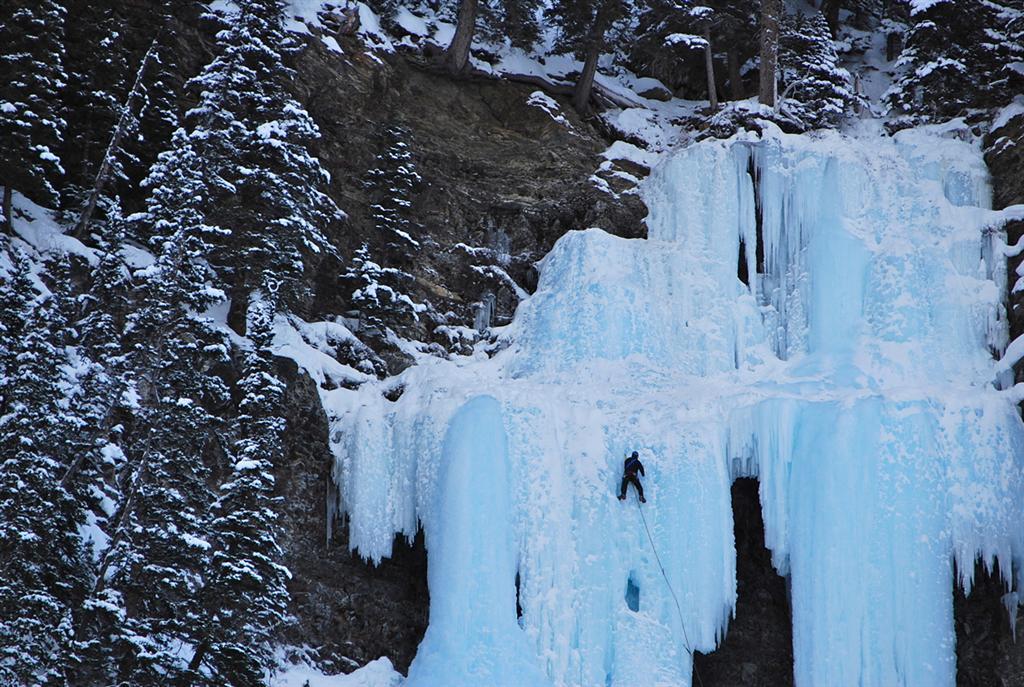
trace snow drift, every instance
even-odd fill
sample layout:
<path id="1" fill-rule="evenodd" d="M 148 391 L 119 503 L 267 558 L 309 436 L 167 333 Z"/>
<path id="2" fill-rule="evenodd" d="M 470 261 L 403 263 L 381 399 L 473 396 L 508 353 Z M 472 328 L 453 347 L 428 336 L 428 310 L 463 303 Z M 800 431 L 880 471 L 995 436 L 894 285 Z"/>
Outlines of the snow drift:
<path id="1" fill-rule="evenodd" d="M 725 632 L 737 598 L 730 486 L 737 476 L 759 476 L 766 534 L 775 567 L 791 581 L 796 685 L 943 687 L 956 683 L 952 599 L 954 560 L 968 588 L 976 555 L 1006 571 L 1020 568 L 1024 531 L 1024 428 L 994 359 L 1008 343 L 1001 298 L 1006 280 L 1000 233 L 991 230 L 987 178 L 976 147 L 916 131 L 889 138 L 793 137 L 779 134 L 697 143 L 670 156 L 645 183 L 650 238 L 630 241 L 594 230 L 567 233 L 543 261 L 539 286 L 503 334 L 509 346 L 493 357 L 423 361 L 397 379 L 406 389 L 396 403 L 385 399 L 380 384 L 322 392 L 330 419 L 340 506 L 350 520 L 351 546 L 373 561 L 388 556 L 395 534 L 426 529 L 432 620 L 406 685 L 690 685 L 691 650 L 712 651 Z M 624 504 L 615 499 L 624 451 L 638 449 L 647 467 L 647 521 L 682 611 L 678 613 L 639 519 L 634 495 Z M 522 617 L 516 617 L 516 574 Z"/>

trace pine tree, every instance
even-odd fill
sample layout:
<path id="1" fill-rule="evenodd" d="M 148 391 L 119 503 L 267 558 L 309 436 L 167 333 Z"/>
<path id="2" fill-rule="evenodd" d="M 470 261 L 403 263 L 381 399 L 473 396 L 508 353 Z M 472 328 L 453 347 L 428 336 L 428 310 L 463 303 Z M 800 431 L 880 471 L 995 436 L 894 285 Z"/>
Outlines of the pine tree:
<path id="1" fill-rule="evenodd" d="M 394 241 L 403 249 L 419 249 L 420 243 L 414 236 L 423 229 L 413 218 L 411 213 L 412 195 L 423 180 L 418 173 L 408 142 L 411 132 L 399 126 L 388 126 L 383 134 L 389 146 L 375 158 L 374 166 L 367 172 L 364 184 L 370 197 L 372 219 L 375 231 L 387 240 Z"/>
<path id="2" fill-rule="evenodd" d="M 5 392 L 6 411 L 0 419 L 0 683 L 26 686 L 63 684 L 66 667 L 72 662 L 73 611 L 82 600 L 90 575 L 77 530 L 83 521 L 83 506 L 60 482 L 67 463 L 68 437 L 75 428 L 66 411 L 63 368 L 69 359 L 57 344 L 66 326 L 57 294 L 24 311 L 25 323 Z M 14 298 L 31 305 L 35 296 L 22 293 Z"/>
<path id="3" fill-rule="evenodd" d="M 240 433 L 231 474 L 220 487 L 218 497 L 211 507 L 210 535 L 212 552 L 203 595 L 206 612 L 198 633 L 200 638 L 189 668 L 191 683 L 263 686 L 264 673 L 273 663 L 271 640 L 275 631 L 286 621 L 288 594 L 286 586 L 290 574 L 282 564 L 274 507 L 272 464 L 283 453 L 282 436 L 285 426 L 282 409 L 285 385 L 274 376 L 270 349 L 273 339 L 274 308 L 259 291 L 250 301 L 247 330 L 252 347 L 245 355 L 244 376 L 238 384 L 242 394 L 238 422 Z"/>
<path id="4" fill-rule="evenodd" d="M 81 640 L 96 660 L 115 666 L 117 680 L 141 686 L 169 684 L 186 670 L 176 650 L 181 642 L 191 642 L 200 611 L 195 605 L 209 544 L 205 538 L 205 513 L 213 498 L 208 485 L 209 469 L 203 458 L 218 441 L 219 422 L 213 411 L 228 403 L 227 389 L 209 367 L 222 362 L 227 351 L 222 337 L 198 314 L 224 296 L 213 284 L 208 260 L 213 248 L 209 238 L 219 230 L 205 223 L 203 210 L 208 204 L 205 161 L 197 155 L 189 136 L 180 130 L 173 137 L 171 150 L 161 155 L 146 183 L 151 192 L 146 211 L 133 219 L 150 225 L 158 255 L 156 263 L 142 274 L 138 297 L 142 307 L 129 315 L 125 330 L 129 366 L 135 374 L 133 394 L 139 398 L 132 435 L 123 448 L 127 456 L 118 479 L 123 496 L 109 531 L 110 545 L 100 564 L 98 580 L 88 602 L 87 632 Z"/>
<path id="5" fill-rule="evenodd" d="M 66 204 L 76 213 L 85 202 L 103 158 L 107 144 L 120 116 L 122 102 L 128 89 L 128 55 L 124 45 L 125 27 L 111 4 L 91 2 L 67 2 L 67 66 L 68 84 L 63 93 L 63 102 L 68 121 L 68 128 L 61 157 L 68 172 L 63 192 L 66 197 Z"/>
<path id="6" fill-rule="evenodd" d="M 988 107 L 998 100 L 1005 79 L 1001 80 L 1001 69 L 1006 60 L 1005 16 L 999 5 L 988 0 L 938 0 L 934 2 L 912 5 L 910 17 L 912 24 L 904 49 L 897 62 L 902 74 L 885 95 L 891 109 L 907 123 L 918 121 L 939 121 L 960 115 L 972 108 Z"/>
<path id="7" fill-rule="evenodd" d="M 132 208 L 131 201 L 145 202 L 136 196 L 141 181 L 147 177 L 156 161 L 158 153 L 167 149 L 174 132 L 180 127 L 186 81 L 195 74 L 195 66 L 185 59 L 180 47 L 193 39 L 187 32 L 187 27 L 195 27 L 208 10 L 207 3 L 196 0 L 159 0 L 154 3 L 120 3 L 120 11 L 124 16 L 124 30 L 140 46 L 145 46 L 146 50 L 136 50 L 129 59 L 133 89 L 138 91 L 133 101 L 131 94 L 121 102 L 121 108 L 129 108 L 132 115 L 128 132 L 115 148 L 119 174 L 112 176 L 110 194 L 118 198 L 125 209 Z M 142 222 L 128 226 L 132 231 L 143 231 L 147 228 Z M 132 239 L 147 243 L 149 235 L 130 235 Z"/>
<path id="8" fill-rule="evenodd" d="M 3 270 L 0 261 L 0 417 L 6 415 L 10 398 L 9 390 L 16 365 L 16 359 L 19 343 L 24 336 L 26 319 L 30 303 L 37 297 L 30 277 L 30 263 L 24 252 L 10 245 L 10 241 L 0 236 L 0 258 L 6 257 L 10 265 L 8 270 Z"/>
<path id="9" fill-rule="evenodd" d="M 779 59 L 783 106 L 789 115 L 807 128 L 836 127 L 855 99 L 849 73 L 838 65 L 838 58 L 825 17 L 820 13 L 788 17 L 783 25 Z"/>
<path id="10" fill-rule="evenodd" d="M 86 471 L 96 494 L 106 493 L 111 502 L 117 502 L 116 486 L 106 481 L 103 474 L 112 455 L 119 455 L 119 449 L 110 440 L 116 417 L 125 404 L 124 396 L 130 387 L 122 344 L 123 328 L 127 316 L 130 281 L 122 254 L 124 235 L 123 223 L 115 208 L 110 225 L 112 236 L 100 239 L 101 257 L 90 276 L 91 283 L 88 291 L 79 298 L 81 314 L 74 327 L 76 338 L 77 382 L 69 402 L 79 428 L 74 434 L 77 447 L 74 458 L 62 480 L 66 487 L 72 482 L 80 481 L 80 471 Z M 104 521 L 109 514 L 97 511 L 96 517 Z"/>
<path id="11" fill-rule="evenodd" d="M 489 40 L 510 45 L 528 51 L 533 47 L 540 35 L 540 26 L 538 22 L 538 13 L 542 6 L 541 0 L 500 0 L 500 2 L 488 2 L 478 7 L 479 13 L 478 22 L 481 26 L 481 33 Z"/>
<path id="12" fill-rule="evenodd" d="M 195 145 L 214 173 L 208 181 L 212 201 L 202 210 L 226 232 L 213 258 L 223 277 L 233 284 L 232 304 L 245 313 L 247 295 L 261 284 L 264 274 L 274 274 L 286 303 L 305 296 L 302 277 L 309 259 L 330 250 L 324 230 L 343 215 L 324 190 L 329 176 L 308 148 L 320 135 L 308 113 L 287 93 L 292 70 L 285 66 L 280 51 L 293 43 L 282 27 L 284 3 L 279 0 L 255 0 L 244 4 L 236 21 L 218 36 L 219 54 L 190 85 L 200 93 L 199 103 L 186 116 Z"/>
<path id="13" fill-rule="evenodd" d="M 352 258 L 350 267 L 341 278 L 355 287 L 350 298 L 351 305 L 359 312 L 361 327 L 376 337 L 383 338 L 389 326 L 400 325 L 410 326 L 419 320 L 419 314 L 428 309 L 428 305 L 417 302 L 405 292 L 415 279 L 405 271 L 391 267 L 383 267 L 374 260 L 368 245 L 364 243 Z"/>
<path id="14" fill-rule="evenodd" d="M 56 0 L 6 0 L 0 7 L 0 93 L 0 184 L 3 188 L 2 223 L 10 230 L 12 218 L 12 190 L 17 189 L 36 202 L 53 205 L 59 197 L 53 183 L 63 172 L 59 158 L 65 125 L 61 115 L 60 94 L 67 80 L 63 67 L 65 10 Z"/>
<path id="15" fill-rule="evenodd" d="M 992 85 L 994 105 L 999 106 L 1007 105 L 1016 95 L 1024 92 L 1024 0 L 1004 0 L 999 5 L 999 19 L 1000 29 L 994 33 L 994 38 L 999 41 L 999 67 L 996 73 L 996 82 Z"/>
<path id="16" fill-rule="evenodd" d="M 698 81 L 703 75 L 705 83 L 714 83 L 707 77 L 714 74 L 713 64 L 714 54 L 724 49 L 727 55 L 728 79 L 733 100 L 745 97 L 740 65 L 754 55 L 751 38 L 756 34 L 756 20 L 754 3 L 713 0 L 677 2 L 673 0 L 645 0 L 638 17 L 637 37 L 631 54 L 638 66 L 673 89 Z M 705 60 L 700 62 L 701 73 L 696 72 L 698 50 L 705 51 Z M 712 69 L 708 68 L 708 54 L 712 58 Z"/>
<path id="17" fill-rule="evenodd" d="M 117 201 L 110 196 L 116 196 L 115 180 L 124 179 L 124 161 L 127 157 L 126 146 L 132 135 L 138 131 L 140 123 L 137 107 L 145 92 L 145 79 L 157 61 L 160 47 L 158 35 L 141 59 L 133 80 L 122 102 L 113 102 L 118 96 L 113 93 L 105 93 L 101 103 L 110 107 L 109 127 L 102 129 L 104 136 L 102 152 L 94 162 L 84 152 L 82 185 L 72 191 L 75 198 L 76 224 L 73 235 L 79 239 L 84 236 L 99 208 L 101 216 L 120 212 Z M 125 66 L 123 73 L 128 72 Z"/>
<path id="18" fill-rule="evenodd" d="M 124 254 L 126 223 L 116 206 L 109 220 L 110 232 L 99 239 L 100 259 L 90 274 L 90 287 L 86 295 L 81 330 L 82 341 L 92 357 L 104 361 L 104 366 L 109 367 L 120 358 L 123 329 L 129 310 L 129 294 L 131 290 L 131 280 Z M 123 363 L 116 366 L 123 369 Z"/>

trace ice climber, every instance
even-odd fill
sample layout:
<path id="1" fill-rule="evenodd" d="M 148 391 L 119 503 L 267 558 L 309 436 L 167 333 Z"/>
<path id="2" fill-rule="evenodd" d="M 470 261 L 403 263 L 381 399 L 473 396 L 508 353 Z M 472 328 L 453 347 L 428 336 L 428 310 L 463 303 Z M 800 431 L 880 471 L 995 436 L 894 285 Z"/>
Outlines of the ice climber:
<path id="1" fill-rule="evenodd" d="M 637 451 L 633 451 L 631 455 L 625 459 L 622 479 L 619 500 L 625 500 L 628 486 L 631 482 L 637 491 L 640 503 L 646 503 L 644 495 L 643 488 L 637 473 L 645 476 L 644 468 L 639 459 L 639 455 Z"/>

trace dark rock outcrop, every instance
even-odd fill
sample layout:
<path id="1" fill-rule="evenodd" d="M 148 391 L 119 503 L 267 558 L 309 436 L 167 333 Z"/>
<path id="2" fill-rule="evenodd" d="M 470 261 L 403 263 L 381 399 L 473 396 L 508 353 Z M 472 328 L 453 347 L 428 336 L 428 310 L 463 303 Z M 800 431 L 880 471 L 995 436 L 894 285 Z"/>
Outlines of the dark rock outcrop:
<path id="1" fill-rule="evenodd" d="M 315 383 L 289 360 L 278 359 L 278 375 L 289 384 L 285 404 L 288 410 L 287 449 L 284 459 L 276 465 L 276 479 L 280 501 L 279 515 L 284 535 L 281 542 L 292 577 L 289 587 L 295 622 L 286 629 L 283 639 L 295 647 L 307 647 L 307 656 L 329 672 L 348 672 L 386 654 L 400 671 L 407 670 L 427 625 L 429 598 L 426 581 L 426 553 L 422 533 L 412 542 L 396 537 L 393 555 L 376 566 L 349 552 L 346 527 L 337 521 L 328 505 L 335 488 L 330 479 L 331 458 L 327 442 L 328 427 Z"/>
<path id="2" fill-rule="evenodd" d="M 957 687 L 1018 687 L 1024 684 L 1024 644 L 1015 640 L 1003 598 L 1007 591 L 997 568 L 990 571 L 979 561 L 975 563 L 973 588 L 968 596 L 954 583 L 954 616 L 957 640 Z M 998 209 L 1024 202 L 1024 116 L 1018 116 L 987 135 L 984 141 L 985 159 L 991 173 L 993 189 L 993 208 Z M 1008 259 L 1007 306 L 1011 340 L 1024 334 L 1024 292 L 1014 292 L 1013 287 L 1018 278 L 1017 271 L 1024 262 L 1024 256 L 1015 256 Z M 1016 221 L 1006 225 L 1008 243 L 1012 245 L 1024 237 L 1024 222 Z M 1016 382 L 1024 381 L 1024 366 L 1017 365 L 1015 371 Z M 1014 607 L 1018 628 L 1024 619 L 1019 607 Z"/>
<path id="3" fill-rule="evenodd" d="M 1019 687 L 1024 684 L 1024 645 L 1016 641 L 1011 630 L 1008 613 L 1002 599 L 1007 591 L 1001 578 L 998 567 L 990 571 L 978 560 L 975 564 L 973 588 L 968 596 L 955 582 L 954 599 L 954 612 L 957 646 L 957 687 Z M 1019 608 L 1015 608 L 1018 625 L 1023 619 Z"/>
<path id="4" fill-rule="evenodd" d="M 985 159 L 991 173 L 993 189 L 993 208 L 998 209 L 1017 204 L 1024 204 L 1024 114 L 1008 121 L 1004 126 L 990 132 L 984 141 Z M 1009 258 L 1008 265 L 1008 311 L 1011 340 L 1024 334 L 1024 291 L 1012 292 L 1013 287 L 1018 278 L 1017 271 L 1024 262 L 1024 254 Z M 1012 245 L 1024 236 L 1024 220 L 1007 223 L 1006 230 L 1008 243 Z M 1024 381 L 1024 368 L 1018 365 L 1016 371 L 1016 381 Z"/>
<path id="5" fill-rule="evenodd" d="M 535 284 L 535 264 L 566 231 L 597 226 L 622 236 L 643 236 L 645 207 L 635 194 L 612 195 L 597 188 L 589 179 L 603 160 L 598 155 L 609 144 L 564 101 L 558 112 L 562 121 L 528 102 L 536 87 L 492 78 L 453 79 L 415 56 L 362 53 L 356 37 L 339 36 L 345 55 L 325 50 L 319 40 L 312 40 L 298 61 L 296 90 L 323 132 L 319 155 L 333 176 L 331 191 L 349 217 L 340 235 L 331 237 L 344 258 L 366 243 L 387 264 L 404 270 L 416 278 L 409 294 L 417 301 L 430 303 L 434 312 L 450 314 L 444 324 L 472 326 L 476 307 L 486 293 L 494 294 L 493 325 L 508 323 L 518 302 L 515 288 L 501 273 L 529 292 Z M 416 234 L 419 250 L 374 229 L 363 174 L 385 148 L 384 129 L 396 126 L 404 130 L 421 183 L 412 195 L 410 213 L 420 225 Z M 335 315 L 346 311 L 348 294 L 338 279 L 339 265 L 328 260 L 317 277 L 317 292 L 311 315 Z M 411 326 L 399 324 L 392 328 L 402 337 L 447 345 L 431 331 L 438 322 L 425 317 Z M 401 369 L 401 361 L 395 361 L 389 371 Z"/>

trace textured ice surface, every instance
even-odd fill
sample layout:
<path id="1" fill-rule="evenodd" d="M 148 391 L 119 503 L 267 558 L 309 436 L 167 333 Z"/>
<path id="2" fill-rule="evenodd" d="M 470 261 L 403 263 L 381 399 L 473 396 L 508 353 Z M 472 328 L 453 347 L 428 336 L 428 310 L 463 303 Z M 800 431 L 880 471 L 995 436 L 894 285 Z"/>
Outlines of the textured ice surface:
<path id="1" fill-rule="evenodd" d="M 350 519 L 352 547 L 373 560 L 389 555 L 394 534 L 426 529 L 432 622 L 408 677 L 408 685 L 690 685 L 692 648 L 710 652 L 726 631 L 737 598 L 730 484 L 739 475 L 759 476 L 767 539 L 775 566 L 791 580 L 796 681 L 800 687 L 945 687 L 954 685 L 953 562 L 970 574 L 976 556 L 1018 569 L 1022 550 L 1024 429 L 1010 397 L 999 389 L 993 354 L 1007 345 L 1000 295 L 1005 282 L 998 232 L 985 231 L 989 191 L 979 151 L 967 143 L 907 131 L 894 138 L 788 137 L 704 142 L 673 153 L 645 183 L 650 238 L 630 241 L 594 229 L 566 234 L 543 261 L 538 292 L 520 305 L 501 354 L 449 361 L 425 360 L 402 375 L 405 392 L 396 403 L 386 400 L 379 385 L 323 392 L 331 423 L 339 504 Z M 682 609 L 682 624 L 640 522 L 635 496 L 622 503 L 615 499 L 624 451 L 638 449 L 647 469 L 647 521 Z M 522 615 L 517 624 L 514 579 L 519 572 Z M 749 287 L 736 276 L 741 259 L 753 277 Z"/>

